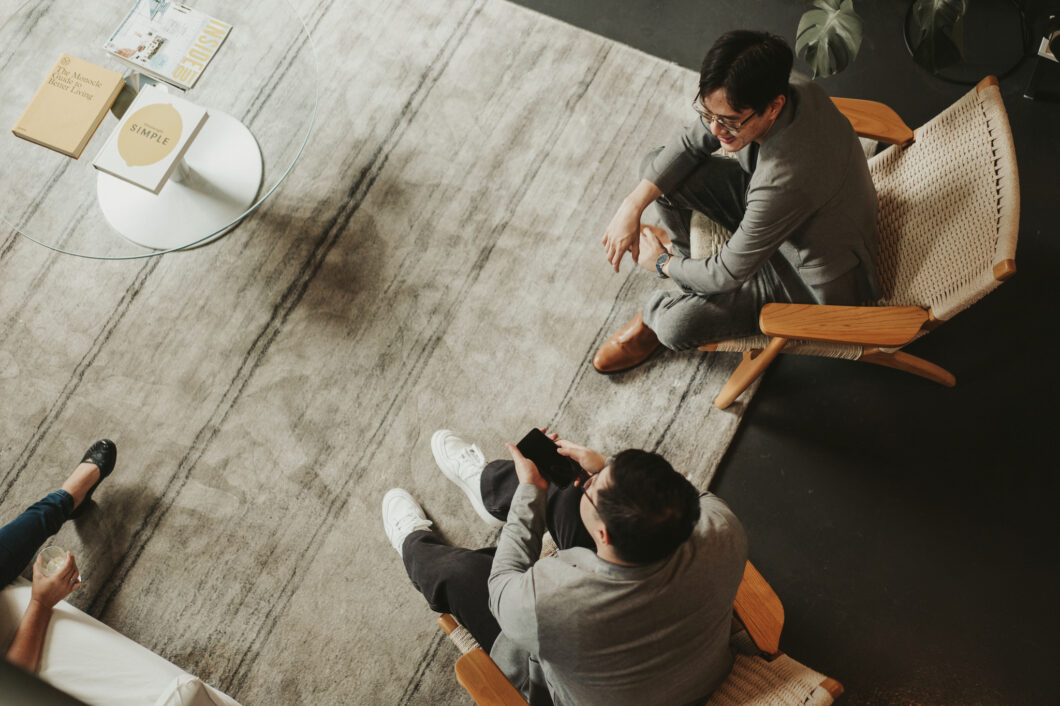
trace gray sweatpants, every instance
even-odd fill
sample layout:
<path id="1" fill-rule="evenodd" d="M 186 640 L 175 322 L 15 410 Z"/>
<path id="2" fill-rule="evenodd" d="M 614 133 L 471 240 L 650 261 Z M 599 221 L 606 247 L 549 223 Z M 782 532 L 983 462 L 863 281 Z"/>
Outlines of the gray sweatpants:
<path id="1" fill-rule="evenodd" d="M 767 263 L 738 290 L 722 294 L 703 295 L 681 288 L 677 290 L 657 290 L 649 298 L 643 309 L 643 320 L 656 334 L 663 345 L 674 350 L 682 350 L 725 339 L 759 334 L 758 319 L 761 308 L 765 303 L 793 301 L 771 263 Z M 674 252 L 685 257 L 690 257 L 690 223 L 692 211 L 698 211 L 732 231 L 738 227 L 746 211 L 746 195 L 750 178 L 735 159 L 713 156 L 697 169 L 676 189 L 655 201 L 664 227 L 669 231 Z M 661 148 L 648 154 L 643 165 L 649 164 Z"/>

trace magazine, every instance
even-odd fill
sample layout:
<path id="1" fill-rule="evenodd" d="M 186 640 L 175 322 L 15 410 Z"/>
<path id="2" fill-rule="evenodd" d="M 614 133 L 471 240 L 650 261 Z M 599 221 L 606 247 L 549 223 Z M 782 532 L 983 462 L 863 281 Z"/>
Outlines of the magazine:
<path id="1" fill-rule="evenodd" d="M 134 66 L 144 74 L 184 90 L 192 88 L 231 30 L 231 25 L 185 5 L 167 0 L 137 0 L 135 5 L 104 46 L 109 53 Z"/>

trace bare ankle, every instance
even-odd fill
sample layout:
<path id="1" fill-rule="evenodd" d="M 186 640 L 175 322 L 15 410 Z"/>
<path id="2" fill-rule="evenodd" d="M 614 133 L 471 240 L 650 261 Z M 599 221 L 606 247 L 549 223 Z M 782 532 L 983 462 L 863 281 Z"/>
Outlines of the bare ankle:
<path id="1" fill-rule="evenodd" d="M 92 463 L 81 463 L 74 470 L 61 487 L 73 497 L 75 509 L 81 504 L 88 492 L 100 478 L 100 468 Z"/>

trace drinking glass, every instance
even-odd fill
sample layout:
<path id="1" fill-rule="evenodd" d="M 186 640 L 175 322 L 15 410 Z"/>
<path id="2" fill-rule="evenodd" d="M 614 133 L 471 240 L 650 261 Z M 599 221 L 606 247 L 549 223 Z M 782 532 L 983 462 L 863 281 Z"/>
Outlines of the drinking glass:
<path id="1" fill-rule="evenodd" d="M 39 556 L 42 561 L 42 573 L 47 576 L 53 575 L 61 569 L 66 560 L 67 551 L 59 546 L 53 544 L 44 547 L 41 551 Z M 82 582 L 82 578 L 79 573 L 78 578 L 78 582 Z"/>

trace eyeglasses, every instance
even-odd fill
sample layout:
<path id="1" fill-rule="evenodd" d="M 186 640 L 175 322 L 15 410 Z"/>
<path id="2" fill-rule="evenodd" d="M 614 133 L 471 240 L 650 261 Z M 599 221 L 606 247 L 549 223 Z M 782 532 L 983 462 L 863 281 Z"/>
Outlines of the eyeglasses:
<path id="1" fill-rule="evenodd" d="M 596 504 L 588 493 L 588 488 L 594 481 L 598 474 L 591 474 L 582 482 L 581 489 L 584 496 L 597 511 L 598 512 Z"/>
<path id="2" fill-rule="evenodd" d="M 737 135 L 741 127 L 752 118 L 757 113 L 752 112 L 752 114 L 740 121 L 715 115 L 705 108 L 697 97 L 692 104 L 693 108 L 697 113 L 706 129 L 710 131 L 712 123 L 716 122 L 723 128 L 732 135 Z"/>

